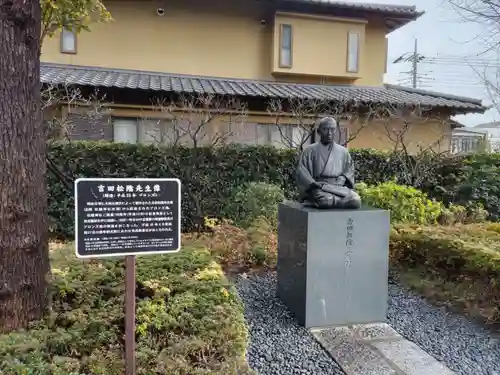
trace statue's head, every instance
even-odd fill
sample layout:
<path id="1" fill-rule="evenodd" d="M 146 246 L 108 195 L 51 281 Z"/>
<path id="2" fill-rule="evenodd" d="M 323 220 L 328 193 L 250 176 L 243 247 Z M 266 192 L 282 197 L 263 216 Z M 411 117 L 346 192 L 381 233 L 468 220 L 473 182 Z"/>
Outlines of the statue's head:
<path id="1" fill-rule="evenodd" d="M 318 122 L 317 132 L 320 138 L 320 142 L 325 145 L 334 143 L 334 140 L 337 129 L 337 122 L 331 117 L 324 117 Z"/>

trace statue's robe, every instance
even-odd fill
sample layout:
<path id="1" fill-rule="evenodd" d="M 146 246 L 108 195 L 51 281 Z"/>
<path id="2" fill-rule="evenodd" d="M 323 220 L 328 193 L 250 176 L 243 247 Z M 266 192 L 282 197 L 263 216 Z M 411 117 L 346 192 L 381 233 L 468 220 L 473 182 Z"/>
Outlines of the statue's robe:
<path id="1" fill-rule="evenodd" d="M 318 196 L 317 191 L 311 190 L 311 184 L 315 182 L 325 183 L 320 193 L 324 196 L 332 195 L 333 201 L 332 206 L 341 200 L 359 200 L 359 196 L 352 190 L 355 184 L 354 177 L 354 167 L 352 159 L 348 151 L 345 147 L 334 143 L 330 145 L 324 145 L 321 143 L 315 143 L 304 150 L 300 157 L 296 172 L 296 181 L 298 186 L 301 201 L 311 202 Z M 348 206 L 353 204 L 349 203 Z"/>

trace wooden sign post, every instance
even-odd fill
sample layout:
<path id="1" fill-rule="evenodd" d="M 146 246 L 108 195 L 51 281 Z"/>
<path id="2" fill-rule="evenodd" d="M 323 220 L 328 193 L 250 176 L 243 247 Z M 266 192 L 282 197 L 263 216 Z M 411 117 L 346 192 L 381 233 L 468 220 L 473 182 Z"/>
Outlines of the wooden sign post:
<path id="1" fill-rule="evenodd" d="M 180 250 L 181 211 L 181 182 L 177 179 L 117 178 L 82 178 L 75 181 L 75 244 L 76 256 L 83 259 L 113 257 L 125 257 L 125 375 L 135 375 L 135 345 L 136 283 L 135 277 L 136 255 L 152 255 L 176 252 Z"/>

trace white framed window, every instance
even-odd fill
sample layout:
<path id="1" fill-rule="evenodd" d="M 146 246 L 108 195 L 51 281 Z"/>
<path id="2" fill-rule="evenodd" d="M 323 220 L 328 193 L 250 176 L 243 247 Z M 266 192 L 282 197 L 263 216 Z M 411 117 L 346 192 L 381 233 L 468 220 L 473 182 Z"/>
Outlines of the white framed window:
<path id="1" fill-rule="evenodd" d="M 162 121 L 155 119 L 143 119 L 138 122 L 139 127 L 138 128 L 138 142 L 142 144 L 162 144 Z"/>
<path id="2" fill-rule="evenodd" d="M 268 126 L 269 136 L 269 144 L 275 147 L 280 148 L 293 147 L 293 135 L 294 125 L 279 125 L 273 124 Z"/>
<path id="3" fill-rule="evenodd" d="M 347 41 L 347 72 L 352 73 L 357 73 L 359 70 L 359 57 L 360 37 L 359 33 L 355 32 L 348 32 Z"/>
<path id="4" fill-rule="evenodd" d="M 216 131 L 215 137 L 226 134 L 221 141 L 227 144 L 254 145 L 257 143 L 257 123 L 250 122 L 228 121 L 221 121 L 222 126 L 219 131 Z"/>
<path id="5" fill-rule="evenodd" d="M 259 123 L 261 124 L 257 124 L 257 135 L 256 144 L 261 145 L 270 145 L 279 148 L 293 148 L 305 145 L 311 143 L 310 132 L 306 129 L 293 124 L 286 124 L 280 125 Z"/>
<path id="6" fill-rule="evenodd" d="M 279 63 L 280 67 L 285 68 L 292 68 L 292 26 L 288 24 L 281 24 L 280 29 L 280 48 Z"/>
<path id="7" fill-rule="evenodd" d="M 64 27 L 61 33 L 61 53 L 77 54 L 76 53 L 76 33 L 70 30 L 64 29 Z"/>
<path id="8" fill-rule="evenodd" d="M 342 126 L 342 124 L 339 128 L 339 134 L 336 136 L 338 137 L 336 141 L 337 142 L 341 145 L 345 147 L 348 147 L 349 136 L 349 128 L 346 126 Z"/>
<path id="9" fill-rule="evenodd" d="M 121 118 L 113 118 L 113 142 L 136 144 L 138 141 L 138 123 L 137 119 Z"/>
<path id="10" fill-rule="evenodd" d="M 304 146 L 312 143 L 312 136 L 311 132 L 314 130 L 304 125 L 299 125 L 294 127 L 293 134 L 293 141 L 295 146 L 300 145 Z"/>

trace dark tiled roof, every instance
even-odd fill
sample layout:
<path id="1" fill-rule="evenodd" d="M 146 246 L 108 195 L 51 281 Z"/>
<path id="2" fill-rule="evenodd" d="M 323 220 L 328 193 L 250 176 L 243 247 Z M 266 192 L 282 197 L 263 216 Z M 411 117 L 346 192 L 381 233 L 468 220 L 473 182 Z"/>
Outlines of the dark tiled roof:
<path id="1" fill-rule="evenodd" d="M 465 127 L 465 125 L 453 119 L 451 119 L 450 122 L 452 129 L 460 129 Z"/>
<path id="2" fill-rule="evenodd" d="M 424 13 L 417 11 L 415 6 L 397 5 L 388 4 L 372 3 L 363 3 L 343 1 L 329 0 L 288 0 L 296 2 L 303 3 L 319 4 L 327 6 L 340 7 L 349 9 L 360 10 L 373 11 L 371 12 L 390 13 L 397 14 L 407 16 L 412 16 L 417 17 Z"/>
<path id="3" fill-rule="evenodd" d="M 474 128 L 481 129 L 495 128 L 500 127 L 500 122 L 488 122 L 490 123 L 486 123 L 475 125 Z"/>
<path id="4" fill-rule="evenodd" d="M 390 103 L 394 105 L 420 105 L 424 106 L 453 108 L 467 112 L 484 112 L 486 108 L 481 105 L 481 101 L 473 99 L 391 85 L 380 87 L 350 86 L 344 85 L 316 85 L 208 77 L 172 74 L 116 69 L 42 63 L 41 68 L 41 82 L 47 84 L 58 84 L 130 89 L 137 89 L 166 92 L 211 94 L 283 99 L 294 98 L 337 101 L 352 100 L 369 103 Z"/>
<path id="5" fill-rule="evenodd" d="M 452 134 L 469 134 L 475 136 L 485 136 L 485 132 L 477 131 L 472 130 L 474 129 L 464 128 L 456 128 L 452 130 Z"/>

